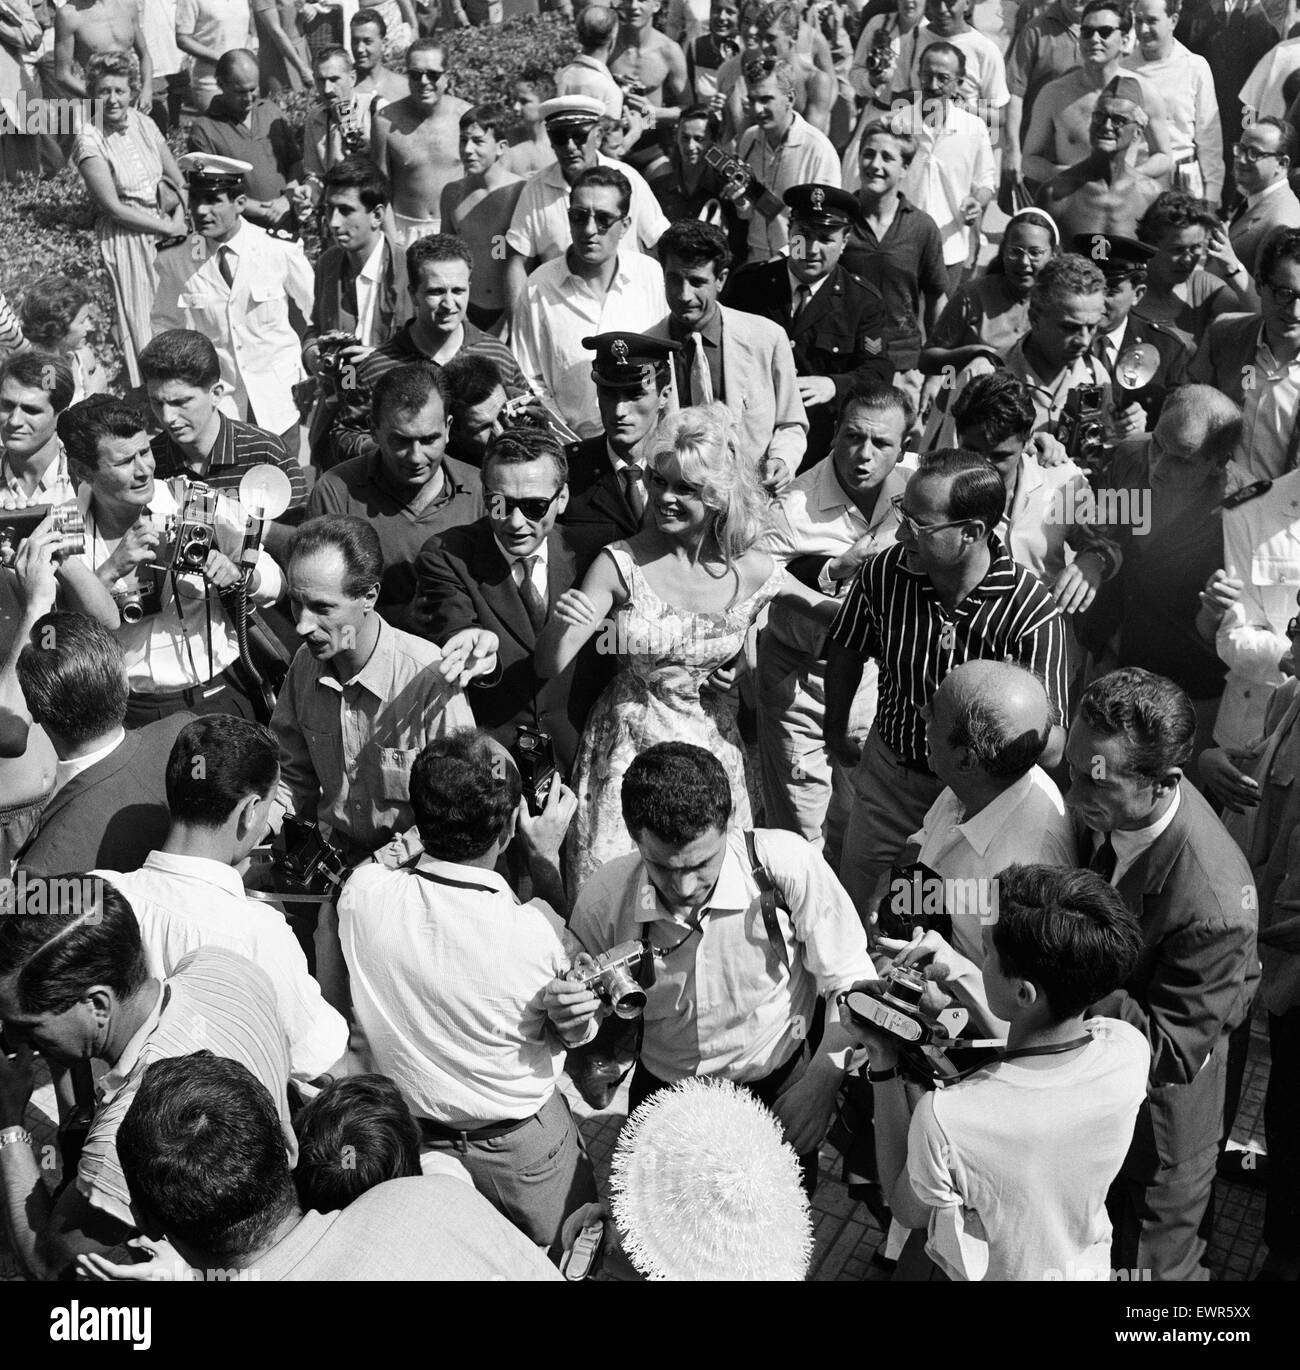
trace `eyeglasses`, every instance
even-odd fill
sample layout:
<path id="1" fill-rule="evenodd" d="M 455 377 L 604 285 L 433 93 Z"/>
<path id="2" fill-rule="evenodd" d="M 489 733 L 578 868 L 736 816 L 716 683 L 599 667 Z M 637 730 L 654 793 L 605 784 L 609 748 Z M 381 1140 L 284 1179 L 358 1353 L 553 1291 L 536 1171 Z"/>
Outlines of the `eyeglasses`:
<path id="1" fill-rule="evenodd" d="M 550 142 L 557 147 L 569 145 L 585 145 L 591 131 L 596 125 L 595 123 L 576 128 L 560 129 L 547 128 L 547 135 Z"/>
<path id="2" fill-rule="evenodd" d="M 445 71 L 423 69 L 421 70 L 408 70 L 407 74 L 409 82 L 436 84 L 445 75 Z"/>
<path id="3" fill-rule="evenodd" d="M 1300 292 L 1289 288 L 1279 286 L 1271 282 L 1262 282 L 1270 291 L 1279 305 L 1286 309 L 1293 306 L 1300 297 Z"/>
<path id="4" fill-rule="evenodd" d="M 1003 260 L 1017 263 L 1034 264 L 1044 261 L 1052 254 L 1046 249 L 1036 249 L 1011 247 L 1003 249 Z"/>
<path id="5" fill-rule="evenodd" d="M 902 508 L 903 495 L 896 495 L 891 500 L 891 506 L 903 528 L 916 537 L 932 534 L 945 529 L 962 526 L 971 520 L 965 519 L 927 525 L 920 524 Z"/>
<path id="6" fill-rule="evenodd" d="M 495 491 L 484 491 L 487 508 L 491 517 L 500 521 L 508 519 L 517 508 L 529 522 L 538 522 L 544 518 L 565 486 L 561 486 L 549 498 L 535 497 L 514 498 Z"/>
<path id="7" fill-rule="evenodd" d="M 1264 159 L 1271 158 L 1276 158 L 1280 156 L 1280 151 L 1269 151 L 1238 143 L 1233 143 L 1232 152 L 1234 157 L 1251 165 L 1255 164 Z"/>
<path id="8" fill-rule="evenodd" d="M 1093 36 L 1098 37 L 1104 41 L 1110 39 L 1112 35 L 1120 31 L 1120 25 L 1094 25 L 1092 26 L 1081 26 L 1080 31 L 1081 39 Z"/>
<path id="9" fill-rule="evenodd" d="M 567 215 L 571 228 L 578 229 L 584 228 L 589 219 L 595 222 L 598 233 L 603 234 L 609 232 L 614 225 L 622 220 L 624 216 L 606 211 L 601 211 L 593 209 L 569 208 Z"/>
<path id="10" fill-rule="evenodd" d="M 1124 116 L 1095 110 L 1091 116 L 1090 122 L 1093 127 L 1104 127 L 1108 126 L 1121 130 L 1135 123 L 1134 119 Z"/>

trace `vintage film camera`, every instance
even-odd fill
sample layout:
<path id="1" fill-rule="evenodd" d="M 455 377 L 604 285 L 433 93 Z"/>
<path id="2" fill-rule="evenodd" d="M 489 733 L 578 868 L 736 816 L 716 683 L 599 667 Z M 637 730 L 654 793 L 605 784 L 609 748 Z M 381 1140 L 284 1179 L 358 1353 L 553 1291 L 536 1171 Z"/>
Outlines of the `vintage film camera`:
<path id="1" fill-rule="evenodd" d="M 340 137 L 345 157 L 368 153 L 368 138 L 355 107 L 354 97 L 331 100 L 330 105 L 330 114 L 340 133 Z"/>
<path id="2" fill-rule="evenodd" d="M 757 181 L 750 167 L 744 160 L 720 147 L 714 145 L 705 149 L 704 156 L 706 164 L 717 172 L 719 176 L 739 193 L 752 200 L 759 198 L 763 192 L 763 187 Z"/>
<path id="3" fill-rule="evenodd" d="M 182 484 L 182 496 L 177 502 L 180 511 L 173 526 L 168 529 L 172 552 L 170 569 L 177 573 L 203 573 L 209 554 L 216 546 L 217 491 L 201 482 L 184 480 Z"/>
<path id="4" fill-rule="evenodd" d="M 520 725 L 510 752 L 519 770 L 524 794 L 530 814 L 539 814 L 547 802 L 553 778 L 559 775 L 552 739 L 546 732 Z"/>
<path id="5" fill-rule="evenodd" d="M 1102 471 L 1107 464 L 1109 453 L 1103 405 L 1103 388 L 1095 385 L 1080 385 L 1072 388 L 1067 395 L 1057 426 L 1057 436 L 1065 448 L 1069 458 L 1089 475 Z"/>
<path id="6" fill-rule="evenodd" d="M 568 978 L 580 982 L 610 1005 L 618 1018 L 630 1020 L 641 1016 L 646 1006 L 646 972 L 642 973 L 642 961 L 651 959 L 645 956 L 642 943 L 628 940 L 596 956 L 580 952 L 568 974 Z M 639 979 L 633 972 L 640 973 Z"/>
<path id="7" fill-rule="evenodd" d="M 317 342 L 317 375 L 337 384 L 341 383 L 344 364 L 342 353 L 345 348 L 359 345 L 359 338 L 345 330 L 329 330 L 319 335 Z"/>
<path id="8" fill-rule="evenodd" d="M 889 78 L 893 71 L 896 59 L 888 33 L 883 28 L 878 32 L 876 40 L 868 51 L 866 57 L 866 65 L 869 78 L 873 84 L 878 84 Z"/>
<path id="9" fill-rule="evenodd" d="M 323 834 L 315 822 L 286 814 L 278 837 L 273 847 L 273 867 L 280 882 L 292 892 L 328 897 L 347 877 L 350 869 L 342 851 L 330 836 Z"/>
<path id="10" fill-rule="evenodd" d="M 896 1039 L 901 1043 L 918 1046 L 927 1044 L 944 1032 L 922 1015 L 921 1004 L 927 982 L 923 974 L 912 967 L 894 966 L 887 970 L 884 978 L 868 987 L 850 992 L 845 1001 L 851 1015 L 858 1021 Z"/>
<path id="11" fill-rule="evenodd" d="M 38 505 L 19 510 L 0 510 L 0 566 L 12 566 L 21 545 L 47 516 L 52 514 L 52 528 L 61 537 L 56 556 L 61 557 L 80 554 L 85 550 L 85 530 L 83 517 L 74 501 L 54 506 Z"/>
<path id="12" fill-rule="evenodd" d="M 876 931 L 880 936 L 910 942 L 917 931 L 935 930 L 948 942 L 952 942 L 952 919 L 944 904 L 944 882 L 941 876 L 920 862 L 905 866 L 894 865 L 891 869 L 888 889 L 876 909 Z"/>

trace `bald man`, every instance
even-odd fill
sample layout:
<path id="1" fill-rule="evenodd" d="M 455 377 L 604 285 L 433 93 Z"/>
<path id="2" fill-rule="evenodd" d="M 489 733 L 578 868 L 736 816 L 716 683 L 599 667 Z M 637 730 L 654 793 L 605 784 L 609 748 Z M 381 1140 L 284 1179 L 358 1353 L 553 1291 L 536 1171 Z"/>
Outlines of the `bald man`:
<path id="1" fill-rule="evenodd" d="M 232 49 L 222 55 L 216 66 L 215 78 L 220 92 L 211 102 L 205 114 L 192 122 L 188 137 L 188 150 L 238 159 L 250 163 L 253 169 L 247 176 L 249 196 L 243 216 L 262 227 L 275 227 L 290 218 L 290 194 L 298 188 L 299 155 L 292 131 L 280 107 L 272 100 L 258 97 L 259 71 L 256 55 L 244 49 Z"/>
<path id="2" fill-rule="evenodd" d="M 1053 716 L 1045 689 L 1035 675 L 1018 665 L 990 660 L 975 660 L 957 667 L 943 679 L 925 711 L 927 760 L 945 787 L 898 859 L 900 868 L 916 863 L 925 870 L 902 881 L 892 876 L 888 893 L 893 907 L 900 913 L 919 892 L 929 913 L 941 911 L 951 919 L 950 945 L 977 970 L 983 961 L 982 926 L 997 919 L 997 875 L 1011 864 L 1041 864 L 1071 867 L 1078 863 L 1073 829 L 1057 786 L 1037 764 L 1048 742 Z"/>

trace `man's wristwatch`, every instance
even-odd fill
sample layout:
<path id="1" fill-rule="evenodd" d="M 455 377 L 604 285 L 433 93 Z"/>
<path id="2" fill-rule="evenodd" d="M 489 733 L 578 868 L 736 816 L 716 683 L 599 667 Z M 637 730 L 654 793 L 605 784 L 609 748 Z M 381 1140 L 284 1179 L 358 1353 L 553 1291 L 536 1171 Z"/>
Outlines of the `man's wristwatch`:
<path id="1" fill-rule="evenodd" d="M 0 1151 L 11 1145 L 24 1144 L 30 1147 L 33 1141 L 32 1134 L 22 1124 L 6 1127 L 0 1130 Z"/>
<path id="2" fill-rule="evenodd" d="M 885 1070 L 875 1071 L 869 1063 L 866 1068 L 866 1077 L 869 1083 L 874 1084 L 886 1082 L 894 1079 L 899 1076 L 900 1071 L 897 1065 Z"/>

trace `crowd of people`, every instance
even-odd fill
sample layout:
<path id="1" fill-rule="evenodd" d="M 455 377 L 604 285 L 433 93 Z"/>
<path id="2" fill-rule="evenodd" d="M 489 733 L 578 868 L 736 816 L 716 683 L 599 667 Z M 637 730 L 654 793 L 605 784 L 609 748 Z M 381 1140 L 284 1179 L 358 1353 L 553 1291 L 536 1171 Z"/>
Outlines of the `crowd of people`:
<path id="1" fill-rule="evenodd" d="M 75 166 L 95 211 L 115 347 L 92 336 L 93 297 L 79 279 L 8 280 L 0 304 L 0 878 L 0 1069 L 0 1169 L 8 1247 L 28 1279 L 144 1280 L 173 1263 L 219 1279 L 576 1279 L 602 1249 L 611 1269 L 717 1275 L 726 1258 L 692 1268 L 653 1189 L 621 1205 L 598 1179 L 569 1100 L 628 1110 L 633 1141 L 667 1098 L 700 1119 L 724 1104 L 682 1082 L 722 1081 L 756 1100 L 788 1146 L 790 1183 L 812 1197 L 828 1136 L 882 1230 L 876 1278 L 1202 1280 L 1254 1022 L 1267 1025 L 1265 1278 L 1300 1277 L 1300 694 L 1300 167 L 1300 45 L 1283 6 L 1258 0 L 1023 0 L 992 35 L 973 25 L 969 0 L 634 0 L 559 7 L 578 51 L 558 72 L 529 66 L 485 104 L 457 99 L 445 27 L 501 23 L 501 6 L 181 0 L 0 0 L 0 101 L 43 88 L 91 102 L 75 134 L 3 133 L 6 178 Z M 775 1198 L 740 1222 L 753 1270 L 767 1221 L 787 1275 L 807 1256 L 800 1207 Z M 693 1196 L 744 1165 L 720 1134 L 682 1181 Z M 32 1131 L 36 1088 L 63 1150 L 53 1170 Z M 297 129 L 275 97 L 307 84 L 315 101 Z"/>

